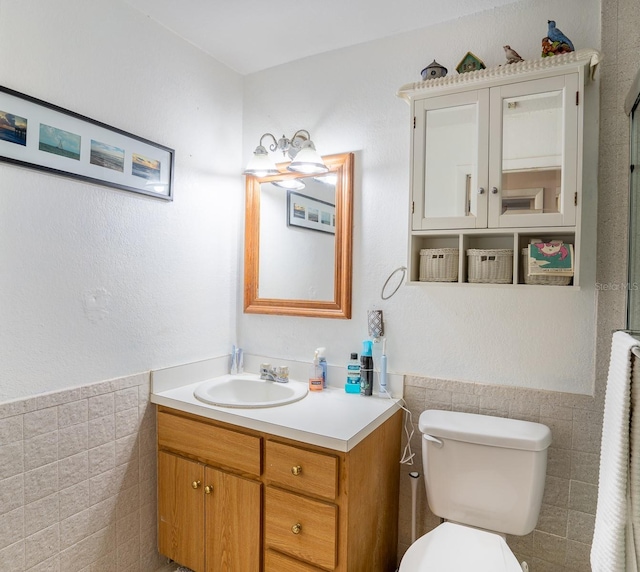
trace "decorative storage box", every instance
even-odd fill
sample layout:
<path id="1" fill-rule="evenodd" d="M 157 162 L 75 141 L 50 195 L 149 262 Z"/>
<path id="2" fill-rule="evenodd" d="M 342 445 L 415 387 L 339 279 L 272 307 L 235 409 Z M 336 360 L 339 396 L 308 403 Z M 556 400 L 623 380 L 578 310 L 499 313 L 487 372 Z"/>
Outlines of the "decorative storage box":
<path id="1" fill-rule="evenodd" d="M 468 282 L 473 283 L 491 283 L 510 284 L 513 280 L 513 249 L 467 249 L 468 265 Z"/>
<path id="2" fill-rule="evenodd" d="M 419 281 L 445 282 L 456 282 L 458 278 L 459 252 L 459 248 L 441 248 L 437 249 L 420 249 L 420 270 Z"/>
<path id="3" fill-rule="evenodd" d="M 573 276 L 535 275 L 528 275 L 528 248 L 523 248 L 521 252 L 522 258 L 523 279 L 525 284 L 548 285 L 564 286 L 569 285 Z"/>

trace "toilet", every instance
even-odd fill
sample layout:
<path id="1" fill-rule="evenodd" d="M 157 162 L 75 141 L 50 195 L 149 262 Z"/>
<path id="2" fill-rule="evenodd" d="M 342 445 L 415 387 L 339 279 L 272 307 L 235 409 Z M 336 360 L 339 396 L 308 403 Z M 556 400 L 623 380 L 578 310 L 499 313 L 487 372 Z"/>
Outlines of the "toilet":
<path id="1" fill-rule="evenodd" d="M 427 410 L 420 415 L 419 428 L 422 435 L 423 470 L 428 503 L 432 512 L 445 521 L 412 544 L 401 561 L 399 572 L 521 572 L 528 570 L 526 563 L 520 564 L 506 543 L 505 534 L 526 535 L 535 528 L 541 505 L 546 474 L 547 450 L 551 442 L 551 430 L 543 424 L 476 414 L 435 410 Z"/>

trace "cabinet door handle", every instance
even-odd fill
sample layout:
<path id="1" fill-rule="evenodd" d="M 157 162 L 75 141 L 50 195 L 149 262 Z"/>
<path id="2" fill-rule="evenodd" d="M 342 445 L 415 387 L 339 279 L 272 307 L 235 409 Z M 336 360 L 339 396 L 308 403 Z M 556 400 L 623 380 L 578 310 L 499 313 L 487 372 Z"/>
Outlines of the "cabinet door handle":
<path id="1" fill-rule="evenodd" d="M 295 523 L 291 528 L 292 533 L 297 535 L 298 534 L 301 532 L 302 528 L 301 524 L 299 523 Z"/>
<path id="2" fill-rule="evenodd" d="M 201 481 L 197 480 L 198 481 L 193 481 L 191 486 L 192 486 L 193 489 L 198 489 L 200 487 L 201 483 Z"/>
<path id="3" fill-rule="evenodd" d="M 497 194 L 498 192 L 498 188 L 496 187 L 492 187 L 492 191 L 491 189 L 492 194 Z"/>
<path id="4" fill-rule="evenodd" d="M 213 491 L 213 486 L 208 485 L 204 487 L 204 490 L 205 494 L 211 494 Z"/>
<path id="5" fill-rule="evenodd" d="M 299 476 L 300 475 L 302 471 L 302 467 L 299 465 L 295 466 L 294 465 L 291 469 L 291 473 L 295 476 Z"/>
<path id="6" fill-rule="evenodd" d="M 482 195 L 483 193 L 484 195 L 485 189 L 482 187 L 480 187 L 478 190 L 478 194 Z"/>

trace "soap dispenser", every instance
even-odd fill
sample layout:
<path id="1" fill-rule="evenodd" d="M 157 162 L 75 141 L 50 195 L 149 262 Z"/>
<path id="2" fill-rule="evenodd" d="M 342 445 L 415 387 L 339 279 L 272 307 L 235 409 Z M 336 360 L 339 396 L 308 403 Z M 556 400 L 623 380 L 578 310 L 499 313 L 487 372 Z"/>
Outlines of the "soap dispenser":
<path id="1" fill-rule="evenodd" d="M 319 363 L 319 353 L 317 349 L 314 354 L 313 362 L 310 369 L 309 378 L 309 391 L 321 391 L 323 388 L 323 380 L 322 369 Z"/>

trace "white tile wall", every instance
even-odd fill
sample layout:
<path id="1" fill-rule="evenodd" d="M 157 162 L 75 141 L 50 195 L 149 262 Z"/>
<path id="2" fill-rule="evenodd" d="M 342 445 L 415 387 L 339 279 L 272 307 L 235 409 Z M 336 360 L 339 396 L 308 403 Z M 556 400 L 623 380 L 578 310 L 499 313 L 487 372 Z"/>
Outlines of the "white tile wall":
<path id="1" fill-rule="evenodd" d="M 0 570 L 15 572 L 57 571 L 68 572 L 151 572 L 161 567 L 165 560 L 156 552 L 156 527 L 155 420 L 153 407 L 149 402 L 149 375 L 144 373 L 0 405 L 0 566 Z"/>

